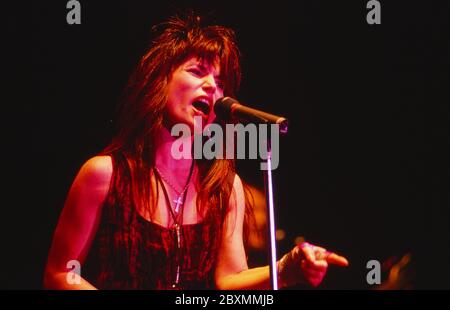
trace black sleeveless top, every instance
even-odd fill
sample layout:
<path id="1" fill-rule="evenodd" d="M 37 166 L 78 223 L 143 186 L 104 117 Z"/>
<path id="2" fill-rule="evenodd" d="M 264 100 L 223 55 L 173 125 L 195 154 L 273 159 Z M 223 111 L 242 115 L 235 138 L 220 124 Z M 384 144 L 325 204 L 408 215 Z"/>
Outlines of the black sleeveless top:
<path id="1" fill-rule="evenodd" d="M 109 192 L 102 208 L 101 220 L 94 240 L 85 262 L 81 270 L 81 275 L 98 289 L 174 289 L 174 284 L 176 280 L 178 266 L 180 267 L 178 284 L 175 289 L 214 289 L 213 275 L 215 262 L 215 245 L 211 224 L 201 223 L 185 225 L 181 225 L 181 247 L 177 248 L 177 237 L 174 228 L 167 228 L 144 219 L 136 210 L 131 200 L 130 187 L 130 175 L 124 159 L 115 153 L 112 157 L 113 165 L 113 173 Z"/>

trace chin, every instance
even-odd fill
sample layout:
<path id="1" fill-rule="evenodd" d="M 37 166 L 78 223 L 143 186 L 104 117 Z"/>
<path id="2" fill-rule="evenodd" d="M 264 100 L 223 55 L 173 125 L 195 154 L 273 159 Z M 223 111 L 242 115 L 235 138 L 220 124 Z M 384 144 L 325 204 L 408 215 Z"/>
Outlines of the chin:
<path id="1" fill-rule="evenodd" d="M 168 122 L 169 125 L 168 128 L 170 132 L 174 126 L 178 124 L 182 124 L 187 125 L 192 135 L 195 131 L 196 134 L 202 134 L 203 131 L 206 125 L 212 123 L 214 120 L 210 117 L 208 118 L 197 115 L 192 115 L 188 113 L 176 118 L 172 118 L 172 121 Z M 194 117 L 200 117 L 201 121 L 201 124 L 196 124 L 195 126 L 195 121 Z"/>

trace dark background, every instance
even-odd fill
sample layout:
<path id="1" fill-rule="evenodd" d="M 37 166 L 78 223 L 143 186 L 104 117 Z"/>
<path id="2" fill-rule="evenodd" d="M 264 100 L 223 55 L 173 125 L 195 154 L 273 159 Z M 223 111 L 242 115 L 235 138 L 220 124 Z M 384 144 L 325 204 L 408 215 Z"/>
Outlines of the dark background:
<path id="1" fill-rule="evenodd" d="M 290 121 L 290 132 L 281 142 L 280 167 L 274 172 L 279 226 L 288 234 L 279 246 L 283 253 L 291 248 L 295 237 L 300 236 L 347 256 L 352 264 L 346 269 L 332 267 L 321 288 L 370 289 L 366 281 L 366 262 L 373 258 L 381 261 L 408 253 L 412 255 L 415 288 L 450 288 L 449 170 L 447 145 L 449 141 L 449 99 L 447 93 L 450 80 L 449 19 L 449 3 L 428 1 L 381 1 L 381 25 L 367 25 L 366 20 L 366 1 L 275 1 L 265 4 L 259 1 L 191 2 L 168 1 L 164 4 L 156 4 L 152 1 L 82 1 L 82 25 L 67 25 L 65 1 L 39 1 L 5 9 L 6 30 L 4 84 L 2 135 L 4 162 L 2 249 L 1 289 L 40 289 L 43 270 L 53 231 L 70 185 L 82 163 L 102 149 L 113 134 L 115 106 L 130 73 L 149 43 L 151 26 L 164 20 L 179 9 L 192 8 L 220 24 L 232 27 L 236 32 L 241 51 L 244 77 L 238 99 L 251 106 L 286 116 Z M 262 177 L 257 162 L 239 162 L 240 173 L 249 183 L 262 186 Z"/>

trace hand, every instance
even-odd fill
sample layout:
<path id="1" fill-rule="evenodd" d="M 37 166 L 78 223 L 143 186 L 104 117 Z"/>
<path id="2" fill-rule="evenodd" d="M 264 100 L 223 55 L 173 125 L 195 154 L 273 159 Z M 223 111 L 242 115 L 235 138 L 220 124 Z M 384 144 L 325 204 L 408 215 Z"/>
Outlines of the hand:
<path id="1" fill-rule="evenodd" d="M 280 260 L 277 265 L 279 278 L 281 286 L 290 286 L 302 282 L 306 282 L 316 287 L 321 283 L 326 273 L 329 264 L 334 264 L 340 266 L 348 266 L 348 262 L 346 258 L 329 251 L 321 247 L 304 242 L 298 245 Z"/>

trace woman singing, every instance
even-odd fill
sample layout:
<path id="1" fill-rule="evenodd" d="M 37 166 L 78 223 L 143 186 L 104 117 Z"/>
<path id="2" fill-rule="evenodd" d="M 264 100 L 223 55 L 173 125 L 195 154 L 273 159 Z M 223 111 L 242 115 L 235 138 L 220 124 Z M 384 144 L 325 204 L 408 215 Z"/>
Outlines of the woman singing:
<path id="1" fill-rule="evenodd" d="M 73 182 L 55 232 L 46 267 L 44 283 L 46 288 L 59 289 L 270 289 L 269 266 L 248 269 L 244 244 L 244 220 L 248 206 L 241 180 L 235 171 L 233 159 L 197 159 L 187 158 L 175 159 L 171 152 L 174 141 L 181 138 L 171 136 L 171 128 L 176 124 L 187 124 L 194 132 L 194 117 L 201 117 L 204 124 L 212 123 L 215 118 L 213 107 L 216 100 L 224 96 L 234 96 L 239 86 L 241 77 L 238 49 L 233 31 L 221 26 L 202 26 L 198 17 L 190 13 L 186 18 L 174 17 L 161 26 L 160 33 L 140 61 L 127 86 L 120 112 L 118 133 L 102 153 L 90 159 L 84 164 Z M 346 259 L 319 247 L 304 243 L 296 247 L 278 262 L 280 285 L 287 286 L 302 282 L 317 286 L 322 280 L 329 264 L 347 265 Z M 74 260 L 81 263 L 80 283 L 69 283 L 67 263 Z M 194 136 L 183 137 L 191 143 Z"/>

